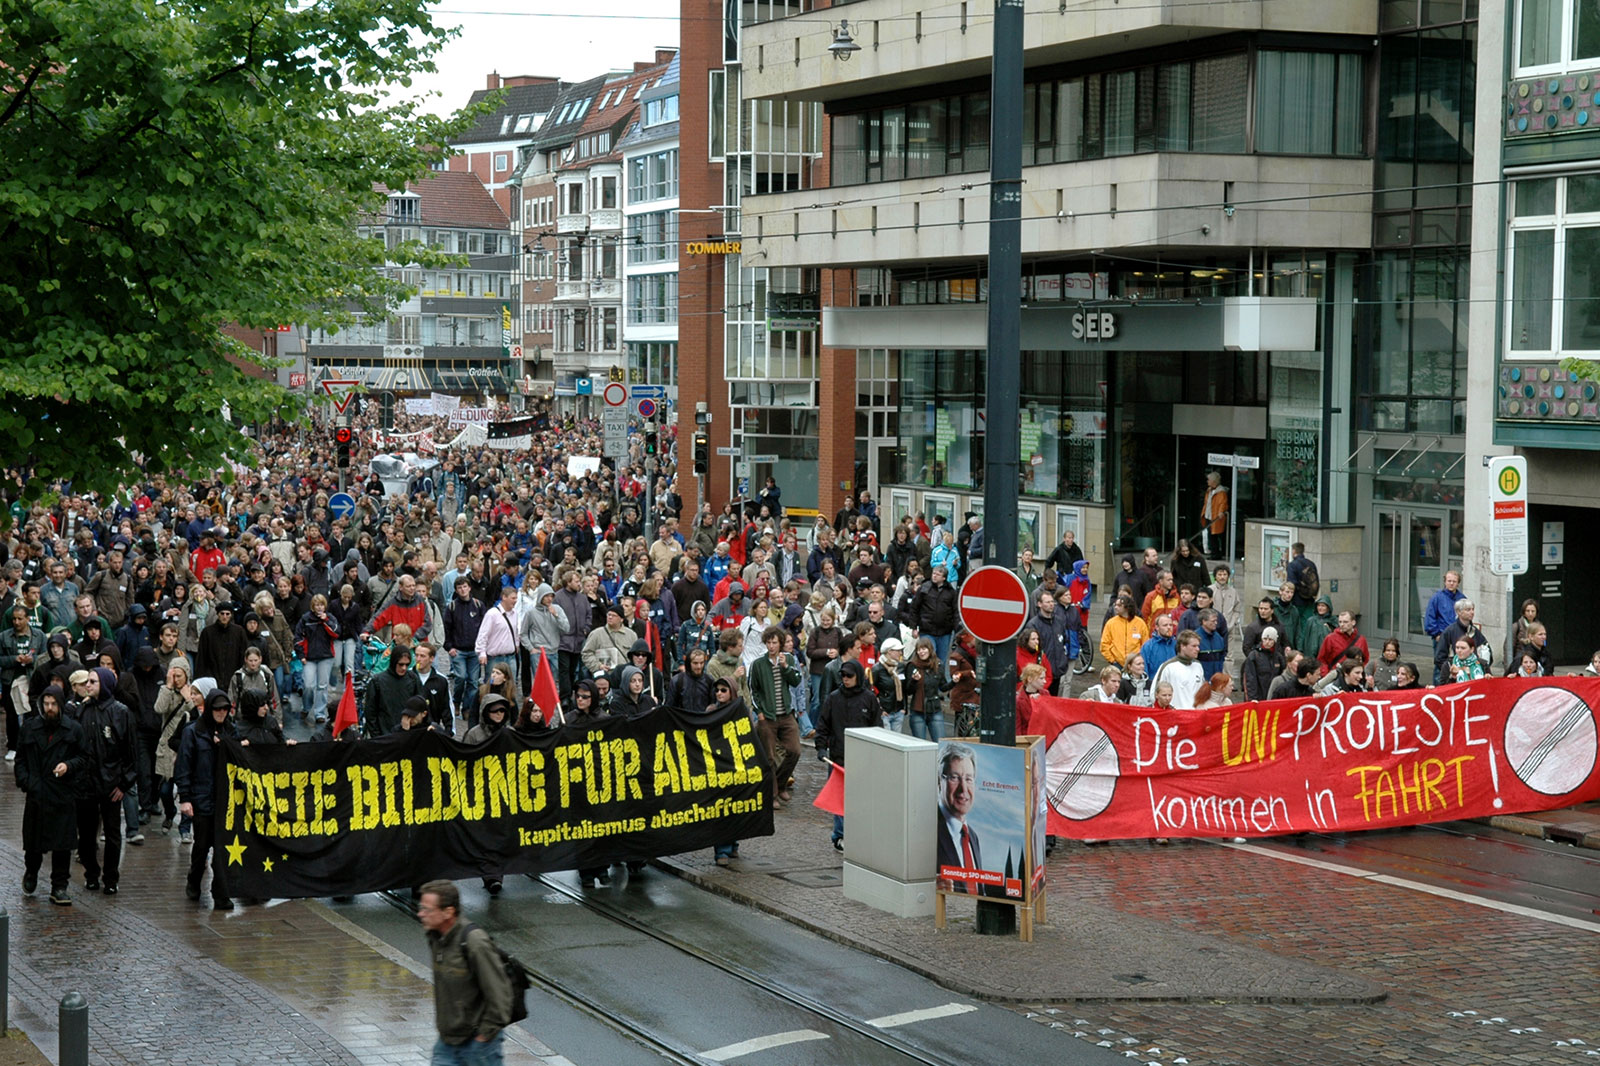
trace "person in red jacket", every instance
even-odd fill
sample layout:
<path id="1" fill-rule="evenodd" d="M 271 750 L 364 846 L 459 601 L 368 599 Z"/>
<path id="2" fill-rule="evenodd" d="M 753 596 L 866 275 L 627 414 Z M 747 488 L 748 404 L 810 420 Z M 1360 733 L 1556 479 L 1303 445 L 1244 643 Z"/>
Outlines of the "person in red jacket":
<path id="1" fill-rule="evenodd" d="M 1348 611 L 1343 611 L 1338 616 L 1337 628 L 1324 639 L 1316 655 L 1324 674 L 1334 669 L 1353 650 L 1357 652 L 1364 665 L 1371 658 L 1365 637 L 1358 633 L 1353 615 Z"/>
<path id="2" fill-rule="evenodd" d="M 200 547 L 191 554 L 190 565 L 190 572 L 195 580 L 202 580 L 206 572 L 214 570 L 224 564 L 226 560 L 224 553 L 216 546 L 216 534 L 208 530 L 201 535 Z"/>
<path id="3" fill-rule="evenodd" d="M 403 574 L 399 579 L 399 592 L 396 598 L 367 624 L 361 638 L 363 642 L 374 632 L 381 630 L 386 626 L 402 623 L 408 626 L 416 640 L 425 640 L 431 637 L 427 599 L 418 593 L 415 579 L 409 574 Z"/>

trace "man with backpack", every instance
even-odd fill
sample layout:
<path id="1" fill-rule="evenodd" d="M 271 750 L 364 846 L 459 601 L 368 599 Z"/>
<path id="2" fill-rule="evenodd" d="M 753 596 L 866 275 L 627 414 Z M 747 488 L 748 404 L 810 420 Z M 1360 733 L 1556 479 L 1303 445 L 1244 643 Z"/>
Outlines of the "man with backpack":
<path id="1" fill-rule="evenodd" d="M 1304 555 L 1305 545 L 1301 542 L 1296 542 L 1291 545 L 1291 557 L 1286 566 L 1286 579 L 1294 585 L 1294 600 L 1303 613 L 1308 614 L 1314 612 L 1316 601 L 1320 595 L 1320 579 L 1316 565 Z"/>
<path id="2" fill-rule="evenodd" d="M 521 967 L 504 955 L 486 932 L 461 918 L 459 888 L 449 880 L 433 880 L 421 886 L 417 916 L 424 928 L 431 951 L 438 1037 L 431 1059 L 433 1066 L 462 1066 L 484 1064 L 499 1065 L 503 1060 L 503 1029 L 526 1012 L 513 984 L 510 967 Z"/>

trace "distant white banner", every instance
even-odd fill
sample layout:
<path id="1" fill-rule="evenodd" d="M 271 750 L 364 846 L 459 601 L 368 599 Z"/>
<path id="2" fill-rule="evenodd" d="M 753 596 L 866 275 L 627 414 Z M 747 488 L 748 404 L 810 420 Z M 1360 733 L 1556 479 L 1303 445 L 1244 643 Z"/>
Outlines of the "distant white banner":
<path id="1" fill-rule="evenodd" d="M 460 407 L 461 397 L 451 394 L 444 394 L 435 392 L 430 394 L 430 398 L 433 414 L 441 416 L 449 415 Z"/>
<path id="2" fill-rule="evenodd" d="M 405 398 L 404 403 L 404 410 L 407 415 L 416 416 L 430 416 L 436 413 L 432 398 Z"/>
<path id="3" fill-rule="evenodd" d="M 480 408 L 458 407 L 449 412 L 449 427 L 457 427 L 472 424 L 486 424 L 494 420 L 495 409 L 486 407 Z"/>

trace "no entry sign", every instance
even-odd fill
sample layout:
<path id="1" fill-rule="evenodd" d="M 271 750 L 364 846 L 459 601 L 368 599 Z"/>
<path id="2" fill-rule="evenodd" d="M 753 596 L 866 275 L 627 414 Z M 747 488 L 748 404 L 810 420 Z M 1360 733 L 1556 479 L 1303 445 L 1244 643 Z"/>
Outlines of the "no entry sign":
<path id="1" fill-rule="evenodd" d="M 628 396 L 628 389 L 626 385 L 617 382 L 613 382 L 606 385 L 603 391 L 603 399 L 608 406 L 619 407 L 626 403 Z"/>
<path id="2" fill-rule="evenodd" d="M 986 643 L 1001 643 L 1016 637 L 1028 617 L 1028 599 L 1026 587 L 1015 573 L 1001 566 L 991 565 L 974 570 L 960 589 L 958 608 L 962 622 L 975 638 Z"/>

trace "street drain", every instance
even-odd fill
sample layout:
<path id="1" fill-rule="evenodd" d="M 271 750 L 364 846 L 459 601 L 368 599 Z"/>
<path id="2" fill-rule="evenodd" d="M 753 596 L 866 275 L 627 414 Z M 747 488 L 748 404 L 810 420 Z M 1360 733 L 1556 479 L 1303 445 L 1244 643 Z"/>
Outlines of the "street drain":
<path id="1" fill-rule="evenodd" d="M 1113 974 L 1114 979 L 1120 982 L 1131 985 L 1136 985 L 1150 982 L 1151 979 L 1142 974 L 1135 973 L 1133 974 Z"/>
<path id="2" fill-rule="evenodd" d="M 839 870 L 825 869 L 826 870 L 798 871 L 775 875 L 782 879 L 803 887 L 822 888 L 839 887 L 842 883 L 842 874 Z"/>

